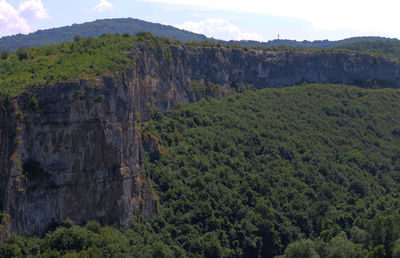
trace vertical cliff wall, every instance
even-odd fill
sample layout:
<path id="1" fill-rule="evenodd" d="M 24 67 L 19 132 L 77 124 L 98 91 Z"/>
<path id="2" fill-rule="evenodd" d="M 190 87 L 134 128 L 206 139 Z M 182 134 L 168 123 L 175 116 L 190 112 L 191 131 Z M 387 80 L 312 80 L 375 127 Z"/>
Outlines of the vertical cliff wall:
<path id="1" fill-rule="evenodd" d="M 400 65 L 399 60 L 390 59 L 368 55 L 340 52 L 311 52 L 289 51 L 273 51 L 251 50 L 245 51 L 240 49 L 181 47 L 172 47 L 173 65 L 180 77 L 185 75 L 191 78 L 208 80 L 223 85 L 229 85 L 242 82 L 253 84 L 256 88 L 289 86 L 305 82 L 322 83 L 333 83 L 352 84 L 364 86 L 368 86 L 368 83 L 375 82 L 381 86 L 398 88 L 400 84 Z"/>
<path id="2" fill-rule="evenodd" d="M 0 208 L 11 217 L 11 222 L 7 224 L 11 231 L 24 234 L 42 233 L 50 226 L 69 218 L 79 223 L 89 220 L 99 220 L 106 224 L 121 226 L 129 225 L 132 217 L 139 214 L 148 218 L 157 212 L 158 207 L 157 198 L 152 189 L 150 180 L 143 175 L 143 148 L 153 143 L 143 142 L 138 122 L 148 120 L 155 109 L 167 112 L 179 102 L 194 102 L 200 97 L 193 92 L 192 81 L 208 81 L 222 85 L 221 92 L 229 92 L 232 85 L 239 83 L 252 83 L 256 88 L 285 86 L 307 82 L 361 84 L 374 82 L 391 87 L 400 87 L 400 65 L 398 61 L 366 55 L 344 53 L 279 51 L 240 50 L 234 49 L 178 46 L 166 47 L 137 44 L 129 54 L 135 64 L 123 71 L 98 79 L 77 79 L 30 90 L 17 98 L 0 101 Z"/>

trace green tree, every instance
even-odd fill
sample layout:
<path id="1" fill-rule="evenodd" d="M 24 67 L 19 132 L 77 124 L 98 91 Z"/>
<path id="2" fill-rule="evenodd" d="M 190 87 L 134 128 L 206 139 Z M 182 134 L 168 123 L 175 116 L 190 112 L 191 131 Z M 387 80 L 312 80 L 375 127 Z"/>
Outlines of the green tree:
<path id="1" fill-rule="evenodd" d="M 345 232 L 341 232 L 337 236 L 330 240 L 327 249 L 326 253 L 328 258 L 344 258 L 351 257 L 355 251 L 355 247 L 353 243 L 347 239 L 346 233 Z"/>
<path id="2" fill-rule="evenodd" d="M 6 60 L 7 59 L 9 55 L 9 51 L 7 50 L 3 50 L 0 55 L 0 56 L 2 60 Z"/>
<path id="3" fill-rule="evenodd" d="M 316 251 L 314 246 L 314 242 L 312 240 L 308 239 L 304 239 L 296 241 L 288 245 L 285 251 L 285 257 L 288 258 L 300 258 L 298 257 L 307 258 L 318 258 L 320 257 Z"/>
<path id="4" fill-rule="evenodd" d="M 28 54 L 26 50 L 27 49 L 25 49 L 21 47 L 16 51 L 17 56 L 20 61 L 28 59 Z"/>
<path id="5" fill-rule="evenodd" d="M 173 253 L 169 247 L 165 244 L 161 242 L 155 242 L 152 247 L 152 256 L 155 257 L 165 258 L 174 257 Z"/>
<path id="6" fill-rule="evenodd" d="M 383 245 L 379 245 L 375 247 L 372 251 L 368 253 L 367 258 L 386 258 L 385 246 Z"/>
<path id="7" fill-rule="evenodd" d="M 394 244 L 392 252 L 392 258 L 400 258 L 400 239 L 398 239 Z"/>

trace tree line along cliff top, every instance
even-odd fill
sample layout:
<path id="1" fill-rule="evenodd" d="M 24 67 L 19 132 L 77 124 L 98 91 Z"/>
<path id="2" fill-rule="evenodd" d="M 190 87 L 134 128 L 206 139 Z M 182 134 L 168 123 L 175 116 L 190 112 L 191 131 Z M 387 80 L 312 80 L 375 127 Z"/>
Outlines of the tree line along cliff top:
<path id="1" fill-rule="evenodd" d="M 140 32 L 135 36 L 131 36 L 127 33 L 120 35 L 103 34 L 98 38 L 83 38 L 76 36 L 73 42 L 66 42 L 58 44 L 41 47 L 21 48 L 14 52 L 2 51 L 0 57 L 0 96 L 5 97 L 14 97 L 20 94 L 29 88 L 39 87 L 45 85 L 76 78 L 92 78 L 101 76 L 108 72 L 113 72 L 120 71 L 127 67 L 135 61 L 127 56 L 134 46 L 134 42 L 145 42 L 150 45 L 167 47 L 173 45 L 184 44 L 188 46 L 208 47 L 241 48 L 244 52 L 249 49 L 278 50 L 317 51 L 346 51 L 355 52 L 359 50 L 372 52 L 373 45 L 367 45 L 353 46 L 353 50 L 343 49 L 316 49 L 301 50 L 285 46 L 270 48 L 265 48 L 255 47 L 251 48 L 234 45 L 223 45 L 209 41 L 184 43 L 166 38 L 157 37 L 147 32 Z M 384 54 L 383 52 L 375 51 L 374 54 Z M 165 55 L 171 54 L 166 51 Z"/>

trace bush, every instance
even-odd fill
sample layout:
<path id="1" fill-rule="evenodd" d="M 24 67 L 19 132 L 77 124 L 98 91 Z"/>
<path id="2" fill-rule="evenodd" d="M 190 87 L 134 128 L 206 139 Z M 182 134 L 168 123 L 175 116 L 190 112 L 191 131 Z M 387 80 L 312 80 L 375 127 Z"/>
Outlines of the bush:
<path id="1" fill-rule="evenodd" d="M 342 232 L 340 233 L 330 241 L 327 250 L 328 257 L 333 257 L 331 258 L 339 257 L 343 257 L 343 258 L 347 257 L 351 257 L 354 253 L 355 251 L 355 247 L 353 243 L 347 239 L 346 233 Z"/>
<path id="2" fill-rule="evenodd" d="M 74 41 L 76 42 L 81 40 L 81 36 L 77 35 L 74 36 Z"/>
<path id="3" fill-rule="evenodd" d="M 309 239 L 302 239 L 289 244 L 285 251 L 285 257 L 288 258 L 296 258 L 300 257 L 305 258 L 318 258 L 319 256 L 316 251 L 314 245 L 313 241 Z"/>
<path id="4" fill-rule="evenodd" d="M 219 239 L 215 237 L 212 238 L 203 242 L 203 248 L 205 257 L 214 257 L 212 258 L 224 257 L 223 249 L 221 246 Z"/>
<path id="5" fill-rule="evenodd" d="M 3 60 L 7 59 L 9 55 L 9 51 L 5 50 L 4 49 L 1 53 L 1 55 L 0 55 L 2 60 Z"/>
<path id="6" fill-rule="evenodd" d="M 16 53 L 18 57 L 18 58 L 20 61 L 28 59 L 28 54 L 26 50 L 24 48 L 20 47 L 17 51 Z"/>
<path id="7" fill-rule="evenodd" d="M 85 226 L 86 229 L 95 233 L 99 233 L 102 227 L 100 223 L 97 221 L 89 221 Z"/>
<path id="8" fill-rule="evenodd" d="M 375 247 L 372 251 L 368 253 L 367 258 L 382 258 L 386 257 L 386 254 L 384 245 L 379 245 Z"/>
<path id="9" fill-rule="evenodd" d="M 158 257 L 162 258 L 173 257 L 173 253 L 169 247 L 165 244 L 161 242 L 155 242 L 152 247 L 153 258 L 154 257 Z"/>
<path id="10" fill-rule="evenodd" d="M 104 33 L 103 34 L 99 36 L 99 38 L 112 37 L 112 34 Z"/>
<path id="11" fill-rule="evenodd" d="M 392 257 L 395 258 L 400 258 L 400 239 L 398 239 L 394 244 L 393 250 L 392 253 Z"/>
<path id="12" fill-rule="evenodd" d="M 85 249 L 89 246 L 88 234 L 87 230 L 83 228 L 77 226 L 73 226 L 69 228 L 62 227 L 55 230 L 57 231 L 49 233 L 45 236 L 45 241 L 47 245 L 58 251 L 64 252 L 70 250 L 80 251 Z"/>
<path id="13" fill-rule="evenodd" d="M 354 243 L 359 244 L 364 244 L 367 240 L 367 233 L 363 230 L 362 230 L 356 226 L 355 226 L 351 229 L 350 233 L 351 235 L 351 239 Z"/>

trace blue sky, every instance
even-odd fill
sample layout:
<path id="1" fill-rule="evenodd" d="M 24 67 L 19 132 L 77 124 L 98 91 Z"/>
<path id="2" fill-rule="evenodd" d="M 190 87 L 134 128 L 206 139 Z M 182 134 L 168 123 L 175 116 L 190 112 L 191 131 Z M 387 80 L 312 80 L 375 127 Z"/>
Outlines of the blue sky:
<path id="1" fill-rule="evenodd" d="M 353 36 L 380 36 L 400 38 L 400 19 L 398 13 L 400 9 L 400 4 L 398 0 L 382 0 L 378 1 L 366 0 L 337 0 L 333 1 L 315 0 L 273 0 L 248 0 L 244 1 L 230 0 L 119 0 L 70 0 L 66 1 L 56 0 L 0 0 L 0 37 L 20 33 L 28 33 L 36 30 L 63 26 L 106 18 L 112 18 L 131 17 L 174 26 L 221 39 L 252 39 L 265 41 L 276 39 L 279 33 L 280 38 L 303 40 L 335 40 Z"/>

